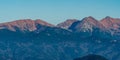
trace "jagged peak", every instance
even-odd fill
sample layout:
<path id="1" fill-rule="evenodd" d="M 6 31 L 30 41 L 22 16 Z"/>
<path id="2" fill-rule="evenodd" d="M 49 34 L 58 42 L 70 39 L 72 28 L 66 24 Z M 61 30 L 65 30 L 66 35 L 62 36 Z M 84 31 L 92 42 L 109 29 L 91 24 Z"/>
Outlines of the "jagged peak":
<path id="1" fill-rule="evenodd" d="M 114 28 L 112 29 L 117 28 L 118 28 L 120 23 L 120 19 L 116 18 L 113 18 L 108 16 L 104 18 L 99 22 L 101 23 L 107 28 Z"/>
<path id="2" fill-rule="evenodd" d="M 103 28 L 104 30 L 104 26 L 97 20 L 91 16 L 87 17 L 84 18 L 80 21 L 73 23 L 71 27 L 69 28 L 74 31 L 79 31 L 77 32 L 81 31 L 85 31 L 83 32 L 87 31 L 91 31 L 92 33 L 94 27 L 95 28 L 102 29 Z"/>
<path id="3" fill-rule="evenodd" d="M 118 22 L 120 19 L 116 18 L 113 18 L 109 16 L 107 16 L 101 20 L 102 23 L 107 22 L 111 23 L 114 22 Z"/>
<path id="4" fill-rule="evenodd" d="M 111 18 L 113 17 L 107 16 L 104 18 Z"/>
<path id="5" fill-rule="evenodd" d="M 101 21 L 104 20 L 109 20 L 109 21 L 114 19 L 116 19 L 109 16 L 106 16 L 106 17 L 101 20 Z"/>
<path id="6" fill-rule="evenodd" d="M 86 17 L 89 18 L 94 19 L 94 17 L 90 16 Z"/>
<path id="7" fill-rule="evenodd" d="M 81 20 L 82 23 L 87 23 L 94 24 L 95 25 L 99 23 L 100 22 L 91 16 L 88 17 L 86 17 Z"/>
<path id="8" fill-rule="evenodd" d="M 94 17 L 90 16 L 89 16 L 85 18 L 92 19 L 96 19 Z"/>
<path id="9" fill-rule="evenodd" d="M 91 22 L 94 21 L 98 21 L 96 19 L 91 16 L 87 17 L 86 17 L 81 20 L 83 21 L 87 21 Z"/>

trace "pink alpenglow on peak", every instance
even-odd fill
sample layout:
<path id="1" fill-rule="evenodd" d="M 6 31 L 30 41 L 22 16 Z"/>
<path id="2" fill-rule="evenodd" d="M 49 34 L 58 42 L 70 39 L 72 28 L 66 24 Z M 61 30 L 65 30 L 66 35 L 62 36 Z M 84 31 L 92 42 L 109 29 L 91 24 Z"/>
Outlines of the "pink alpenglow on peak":
<path id="1" fill-rule="evenodd" d="M 23 20 L 18 20 L 11 22 L 4 23 L 0 24 L 0 29 L 7 29 L 13 31 L 18 31 L 16 30 L 23 31 L 33 31 L 37 29 L 36 24 L 39 24 L 45 26 L 53 26 L 53 25 L 39 19 L 35 20 L 27 19 L 21 19 Z"/>

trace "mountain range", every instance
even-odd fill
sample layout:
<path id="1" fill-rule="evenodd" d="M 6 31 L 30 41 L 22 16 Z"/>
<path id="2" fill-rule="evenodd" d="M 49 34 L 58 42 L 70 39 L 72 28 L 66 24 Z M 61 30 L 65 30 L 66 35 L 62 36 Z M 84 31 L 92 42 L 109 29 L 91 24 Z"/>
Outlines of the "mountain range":
<path id="1" fill-rule="evenodd" d="M 18 20 L 10 22 L 2 23 L 0 23 L 0 59 L 5 60 L 46 60 L 72 60 L 75 58 L 86 55 L 91 54 L 95 54 L 103 56 L 110 60 L 119 60 L 120 58 L 120 51 L 119 53 L 120 47 L 119 49 L 120 43 L 120 19 L 118 18 L 113 18 L 108 16 L 100 20 L 98 20 L 94 18 L 91 16 L 87 17 L 86 17 L 81 20 L 75 19 L 69 19 L 59 24 L 55 25 L 48 23 L 40 19 L 35 20 L 29 19 Z"/>

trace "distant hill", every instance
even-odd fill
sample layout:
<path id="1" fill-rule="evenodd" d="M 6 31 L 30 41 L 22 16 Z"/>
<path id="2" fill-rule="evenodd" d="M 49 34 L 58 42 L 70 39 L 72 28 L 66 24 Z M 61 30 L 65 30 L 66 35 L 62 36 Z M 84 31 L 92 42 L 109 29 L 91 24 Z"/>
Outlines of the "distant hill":
<path id="1" fill-rule="evenodd" d="M 91 54 L 80 58 L 73 59 L 76 60 L 107 60 L 105 57 L 98 55 Z"/>

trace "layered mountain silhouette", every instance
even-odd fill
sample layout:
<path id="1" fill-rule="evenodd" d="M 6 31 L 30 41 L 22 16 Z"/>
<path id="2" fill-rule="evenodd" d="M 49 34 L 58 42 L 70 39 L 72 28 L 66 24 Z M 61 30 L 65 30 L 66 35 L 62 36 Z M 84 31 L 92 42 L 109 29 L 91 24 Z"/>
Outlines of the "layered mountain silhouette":
<path id="1" fill-rule="evenodd" d="M 112 18 L 108 16 L 104 18 L 101 20 L 97 20 L 94 18 L 90 16 L 88 17 L 86 17 L 81 20 L 73 19 L 69 19 L 55 26 L 55 25 L 48 23 L 40 19 L 35 20 L 29 19 L 25 19 L 13 21 L 12 22 L 0 23 L 0 59 L 5 60 L 72 60 L 75 58 L 90 54 L 95 54 L 99 55 L 104 56 L 110 60 L 119 60 L 120 58 L 120 54 L 119 50 L 120 50 L 119 46 L 120 42 L 120 32 L 119 34 L 120 28 L 120 19 L 118 18 Z"/>

